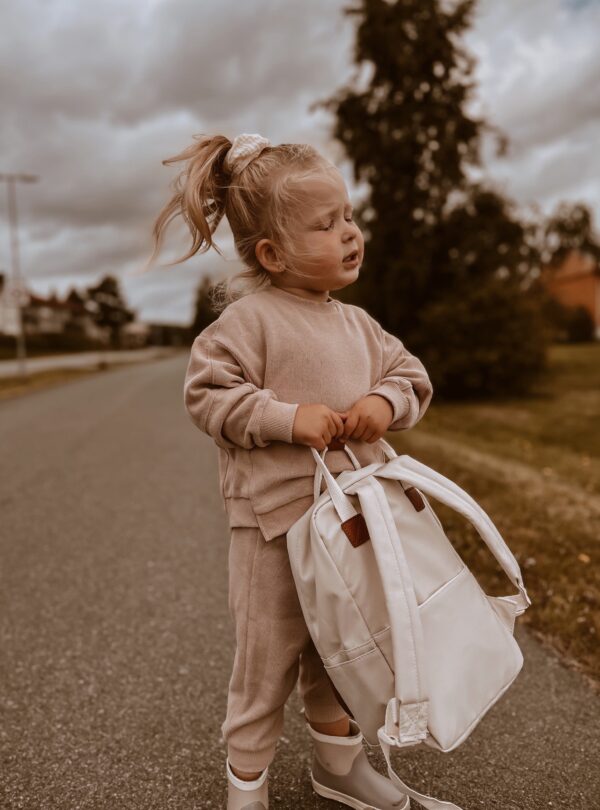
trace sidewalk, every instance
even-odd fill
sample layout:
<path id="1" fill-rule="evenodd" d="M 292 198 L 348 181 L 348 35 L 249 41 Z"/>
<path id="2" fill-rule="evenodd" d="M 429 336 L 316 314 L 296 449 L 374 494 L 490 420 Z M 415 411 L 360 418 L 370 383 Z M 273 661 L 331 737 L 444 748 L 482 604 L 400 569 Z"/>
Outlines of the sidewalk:
<path id="1" fill-rule="evenodd" d="M 183 351 L 186 347 L 152 346 L 146 348 L 126 350 L 82 352 L 26 358 L 26 371 L 28 375 L 36 372 L 60 369 L 80 369 L 94 367 L 103 362 L 109 365 L 156 359 L 173 355 Z M 0 365 L 0 378 L 18 377 L 19 373 L 19 365 L 17 360 L 1 360 Z"/>

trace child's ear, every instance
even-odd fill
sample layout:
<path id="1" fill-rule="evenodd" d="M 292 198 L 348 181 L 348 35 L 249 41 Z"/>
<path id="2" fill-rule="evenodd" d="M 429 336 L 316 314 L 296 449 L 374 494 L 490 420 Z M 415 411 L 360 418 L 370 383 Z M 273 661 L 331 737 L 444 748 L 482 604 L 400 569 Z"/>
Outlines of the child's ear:
<path id="1" fill-rule="evenodd" d="M 282 272 L 282 269 L 276 247 L 270 239 L 262 238 L 255 246 L 255 255 L 262 267 L 268 271 L 274 273 Z"/>

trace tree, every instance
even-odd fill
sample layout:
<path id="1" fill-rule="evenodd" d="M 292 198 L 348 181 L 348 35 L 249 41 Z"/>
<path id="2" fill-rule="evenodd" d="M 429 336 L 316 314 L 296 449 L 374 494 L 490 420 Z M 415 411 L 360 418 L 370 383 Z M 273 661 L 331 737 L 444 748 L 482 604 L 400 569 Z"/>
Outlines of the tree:
<path id="1" fill-rule="evenodd" d="M 211 307 L 209 296 L 209 292 L 212 287 L 214 282 L 209 276 L 205 276 L 197 287 L 193 319 L 190 328 L 191 340 L 216 318 L 216 314 Z"/>
<path id="2" fill-rule="evenodd" d="M 600 242 L 593 226 L 593 216 L 588 206 L 581 202 L 560 202 L 551 217 L 539 223 L 537 239 L 543 263 L 542 273 L 536 283 L 542 306 L 545 319 L 552 333 L 553 340 L 560 342 L 591 342 L 595 340 L 595 322 L 589 311 L 583 306 L 570 306 L 559 302 L 548 290 L 548 283 L 557 272 L 561 271 L 570 254 L 577 253 L 588 262 L 587 268 L 592 270 L 596 275 L 600 275 Z"/>
<path id="3" fill-rule="evenodd" d="M 110 275 L 106 275 L 96 286 L 88 287 L 86 292 L 89 299 L 94 305 L 93 317 L 99 326 L 108 327 L 110 331 L 110 342 L 112 347 L 116 349 L 121 347 L 121 330 L 124 324 L 131 322 L 135 319 L 135 312 L 127 308 L 123 297 L 121 293 L 118 280 Z"/>
<path id="4" fill-rule="evenodd" d="M 587 205 L 583 203 L 562 202 L 558 204 L 554 213 L 544 224 L 541 239 L 542 246 L 541 250 L 543 259 L 552 266 L 558 267 L 570 251 L 576 250 L 589 255 L 598 263 L 600 262 L 600 243 L 594 230 L 592 213 Z"/>
<path id="5" fill-rule="evenodd" d="M 535 223 L 521 222 L 512 204 L 493 188 L 468 177 L 467 166 L 480 166 L 480 142 L 484 130 L 494 134 L 499 155 L 507 149 L 508 139 L 494 127 L 464 112 L 474 85 L 469 79 L 475 61 L 458 43 L 471 19 L 476 0 L 461 0 L 450 7 L 439 0 L 362 0 L 343 11 L 358 18 L 355 47 L 356 81 L 366 64 L 372 72 L 364 88 L 352 84 L 313 106 L 324 106 L 335 113 L 334 137 L 339 140 L 352 163 L 356 182 L 366 181 L 369 191 L 355 211 L 367 242 L 362 274 L 343 298 L 360 303 L 425 362 L 438 396 L 453 397 L 524 391 L 543 370 L 548 334 L 540 314 L 534 280 L 539 260 Z"/>

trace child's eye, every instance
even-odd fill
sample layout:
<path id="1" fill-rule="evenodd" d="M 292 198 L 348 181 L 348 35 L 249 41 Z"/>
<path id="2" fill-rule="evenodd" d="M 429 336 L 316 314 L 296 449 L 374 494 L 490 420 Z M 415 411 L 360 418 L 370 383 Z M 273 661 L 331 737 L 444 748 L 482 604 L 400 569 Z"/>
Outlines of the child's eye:
<path id="1" fill-rule="evenodd" d="M 329 223 L 329 224 L 320 229 L 324 230 L 329 230 L 330 228 L 333 224 L 335 220 L 332 219 Z M 346 221 L 351 222 L 353 221 L 353 217 L 349 217 L 351 218 L 346 218 Z"/>

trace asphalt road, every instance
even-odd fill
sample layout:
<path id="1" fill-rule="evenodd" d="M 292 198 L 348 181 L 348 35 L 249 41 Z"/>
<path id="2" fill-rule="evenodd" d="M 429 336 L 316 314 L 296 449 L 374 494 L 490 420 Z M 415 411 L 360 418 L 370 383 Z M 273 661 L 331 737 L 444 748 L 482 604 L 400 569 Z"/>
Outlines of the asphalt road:
<path id="1" fill-rule="evenodd" d="M 224 747 L 219 738 L 233 653 L 233 634 L 227 610 L 227 529 L 218 491 L 215 444 L 193 426 L 183 407 L 181 386 L 188 356 L 184 355 L 116 369 L 0 403 L 0 808 L 126 810 L 221 808 L 225 806 Z M 426 748 L 409 750 L 395 757 L 408 784 L 472 810 L 600 809 L 600 702 L 578 674 L 566 668 L 517 625 L 516 636 L 525 655 L 525 666 L 512 687 L 457 750 L 445 755 Z M 286 706 L 286 727 L 270 772 L 271 808 L 337 808 L 313 794 L 308 775 L 310 745 L 296 692 Z"/>

